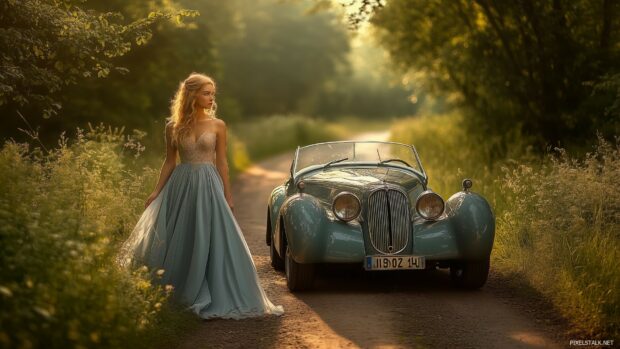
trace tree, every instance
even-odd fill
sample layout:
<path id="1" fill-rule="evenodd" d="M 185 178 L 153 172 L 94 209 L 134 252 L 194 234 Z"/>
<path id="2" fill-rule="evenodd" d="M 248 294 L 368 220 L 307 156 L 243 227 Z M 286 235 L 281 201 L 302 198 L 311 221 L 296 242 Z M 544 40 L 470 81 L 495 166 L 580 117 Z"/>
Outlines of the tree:
<path id="1" fill-rule="evenodd" d="M 29 105 L 42 110 L 45 118 L 57 113 L 61 106 L 57 98 L 58 93 L 68 85 L 75 84 L 82 79 L 94 76 L 101 78 L 109 75 L 111 71 L 127 71 L 114 63 L 114 59 L 128 53 L 133 45 L 142 45 L 150 40 L 152 26 L 166 18 L 190 16 L 195 12 L 181 10 L 175 13 L 153 11 L 146 16 L 124 25 L 123 18 L 119 13 L 85 10 L 77 5 L 84 1 L 62 0 L 9 0 L 0 2 L 0 67 L 0 106 L 11 104 L 18 107 Z"/>
<path id="2" fill-rule="evenodd" d="M 222 65 L 221 92 L 238 97 L 240 113 L 255 116 L 302 111 L 304 104 L 315 96 L 338 71 L 341 66 L 348 64 L 349 39 L 345 29 L 336 15 L 330 12 L 323 12 L 312 14 L 306 14 L 308 3 L 281 3 L 271 0 L 240 0 L 238 22 L 239 29 L 236 35 L 222 43 L 220 49 Z"/>
<path id="3" fill-rule="evenodd" d="M 182 0 L 175 2 L 157 0 L 153 1 L 137 2 L 93 0 L 89 3 L 98 9 L 110 8 L 121 13 L 128 18 L 138 18 L 143 14 L 161 8 L 171 12 L 178 11 L 179 7 L 188 8 L 200 12 L 199 16 L 180 23 L 168 21 L 160 23 L 152 29 L 153 37 L 148 43 L 118 59 L 118 63 L 129 70 L 127 74 L 112 74 L 106 79 L 90 81 L 70 88 L 64 97 L 66 107 L 62 116 L 64 125 L 58 125 L 54 128 L 83 124 L 87 121 L 101 121 L 119 126 L 150 130 L 154 127 L 159 141 L 165 119 L 169 114 L 169 103 L 179 83 L 193 71 L 202 72 L 217 78 L 220 70 L 218 61 L 215 30 L 230 30 L 231 9 L 227 3 L 218 4 L 214 1 L 196 1 Z"/>
<path id="4" fill-rule="evenodd" d="M 372 23 L 381 29 L 381 41 L 390 52 L 393 59 L 404 71 L 414 71 L 432 93 L 453 97 L 468 113 L 469 126 L 481 132 L 500 134 L 513 127 L 522 127 L 525 132 L 536 137 L 542 142 L 554 143 L 581 137 L 590 138 L 596 129 L 609 128 L 610 124 L 620 125 L 619 120 L 600 120 L 615 117 L 606 111 L 617 97 L 610 93 L 597 93 L 595 86 L 599 86 L 604 78 L 618 73 L 620 69 L 620 25 L 618 18 L 620 2 L 611 0 L 590 1 L 536 0 L 509 1 L 489 0 L 468 1 L 464 0 L 393 0 L 381 7 L 375 3 Z"/>

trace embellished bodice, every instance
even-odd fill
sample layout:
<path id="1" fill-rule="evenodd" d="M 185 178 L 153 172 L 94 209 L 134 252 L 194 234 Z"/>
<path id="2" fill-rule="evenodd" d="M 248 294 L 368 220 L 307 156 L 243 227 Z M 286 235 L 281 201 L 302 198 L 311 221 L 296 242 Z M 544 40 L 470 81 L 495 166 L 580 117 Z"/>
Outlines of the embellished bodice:
<path id="1" fill-rule="evenodd" d="M 216 132 L 204 132 L 194 141 L 193 136 L 191 135 L 183 137 L 179 140 L 178 150 L 181 162 L 186 163 L 198 164 L 203 163 L 214 163 L 216 156 Z"/>

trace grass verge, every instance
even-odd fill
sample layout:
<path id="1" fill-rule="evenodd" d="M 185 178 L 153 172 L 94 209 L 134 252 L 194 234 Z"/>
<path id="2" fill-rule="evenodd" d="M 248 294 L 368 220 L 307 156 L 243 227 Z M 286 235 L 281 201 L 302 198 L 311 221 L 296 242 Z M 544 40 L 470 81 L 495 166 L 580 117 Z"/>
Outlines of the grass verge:
<path id="1" fill-rule="evenodd" d="M 560 149 L 549 155 L 535 155 L 527 145 L 529 140 L 517 131 L 497 139 L 467 133 L 462 126 L 464 121 L 460 114 L 409 119 L 398 122 L 392 129 L 392 140 L 415 145 L 429 174 L 431 187 L 445 198 L 460 189 L 461 180 L 466 176 L 474 180 L 474 190 L 488 198 L 494 208 L 497 219 L 496 237 L 492 259 L 495 270 L 508 275 L 519 274 L 526 283 L 546 297 L 569 322 L 575 334 L 616 338 L 620 331 L 620 142 L 611 143 L 599 138 L 590 152 L 579 159 Z"/>

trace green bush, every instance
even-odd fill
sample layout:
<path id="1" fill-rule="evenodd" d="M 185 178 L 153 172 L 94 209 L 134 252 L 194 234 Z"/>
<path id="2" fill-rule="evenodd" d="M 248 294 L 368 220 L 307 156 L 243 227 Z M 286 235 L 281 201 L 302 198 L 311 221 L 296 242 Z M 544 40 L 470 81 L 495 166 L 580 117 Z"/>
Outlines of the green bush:
<path id="1" fill-rule="evenodd" d="M 134 138 L 123 136 L 120 132 L 98 128 L 79 133 L 76 141 L 70 144 L 66 139 L 62 139 L 57 149 L 46 152 L 24 144 L 6 143 L 0 151 L 0 263 L 0 347 L 91 348 L 124 348 L 137 342 L 137 336 L 150 327 L 167 296 L 164 291 L 151 285 L 146 271 L 142 269 L 131 272 L 119 269 L 115 261 L 118 244 L 130 231 L 143 207 L 143 200 L 153 185 L 154 170 L 130 171 L 127 165 L 128 155 L 141 149 Z"/>
<path id="2" fill-rule="evenodd" d="M 247 145 L 238 138 L 234 132 L 229 130 L 227 136 L 227 155 L 229 167 L 229 176 L 232 181 L 238 174 L 244 170 L 249 166 L 251 162 L 248 153 L 247 149 Z"/>
<path id="3" fill-rule="evenodd" d="M 288 150 L 292 150 L 299 146 L 320 142 L 333 140 L 341 138 L 347 134 L 343 127 L 335 124 L 313 119 L 299 115 L 275 115 L 253 122 L 239 125 L 234 128 L 235 135 L 237 140 L 245 144 L 250 159 L 256 161 Z"/>

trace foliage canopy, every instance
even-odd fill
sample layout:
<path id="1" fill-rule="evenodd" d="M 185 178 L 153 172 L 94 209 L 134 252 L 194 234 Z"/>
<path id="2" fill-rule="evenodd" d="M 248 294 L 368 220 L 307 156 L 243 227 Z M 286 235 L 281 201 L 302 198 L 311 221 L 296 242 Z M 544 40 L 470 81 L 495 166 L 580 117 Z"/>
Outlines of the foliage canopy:
<path id="1" fill-rule="evenodd" d="M 618 73 L 620 69 L 620 3 L 611 0 L 591 1 L 550 0 L 546 1 L 444 0 L 391 0 L 383 6 L 377 1 L 361 1 L 376 11 L 371 21 L 380 29 L 381 41 L 389 50 L 394 61 L 432 92 L 454 101 L 469 111 L 470 125 L 485 133 L 501 134 L 516 126 L 522 127 L 525 132 L 547 142 L 555 142 L 579 137 L 590 139 L 595 130 L 617 132 L 620 121 L 617 111 L 619 95 Z"/>
<path id="2" fill-rule="evenodd" d="M 151 11 L 148 16 L 125 24 L 122 14 L 115 12 L 103 12 L 84 9 L 76 5 L 84 2 L 77 0 L 8 0 L 0 3 L 0 101 L 0 105 L 11 103 L 20 106 L 34 104 L 43 110 L 46 117 L 56 114 L 61 107 L 56 94 L 69 84 L 75 84 L 81 79 L 92 76 L 105 77 L 112 71 L 126 72 L 125 68 L 118 66 L 112 59 L 127 54 L 133 45 L 143 45 L 150 40 L 152 26 L 164 19 L 177 18 L 197 15 L 194 11 L 181 10 L 174 12 Z"/>

